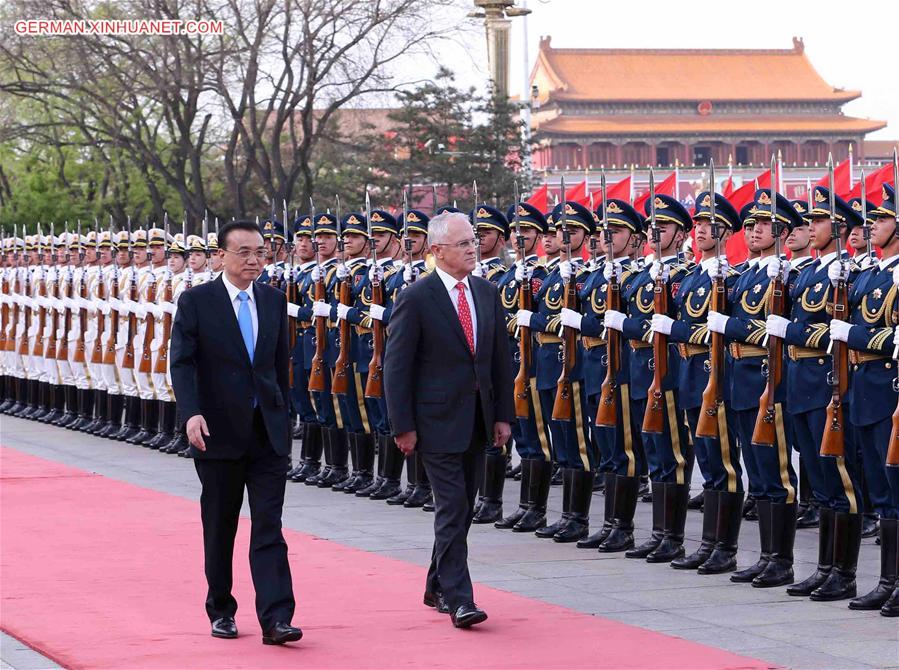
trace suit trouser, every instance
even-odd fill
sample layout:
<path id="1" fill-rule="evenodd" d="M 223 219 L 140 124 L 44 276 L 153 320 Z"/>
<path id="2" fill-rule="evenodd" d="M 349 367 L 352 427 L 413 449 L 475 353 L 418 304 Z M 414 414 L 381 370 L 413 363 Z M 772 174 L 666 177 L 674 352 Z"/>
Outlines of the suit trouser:
<path id="1" fill-rule="evenodd" d="M 208 587 L 206 610 L 211 621 L 226 616 L 233 617 L 237 610 L 237 603 L 231 592 L 233 581 L 233 552 L 244 488 L 247 490 L 251 520 L 249 562 L 256 595 L 256 613 L 263 631 L 280 622 L 289 623 L 293 617 L 295 606 L 286 542 L 283 537 L 281 521 L 286 481 L 284 476 L 289 458 L 275 453 L 268 439 L 261 413 L 258 409 L 254 414 L 254 437 L 246 454 L 238 460 L 194 458 L 195 467 L 202 485 L 200 502 L 203 528 L 205 571 Z"/>
<path id="2" fill-rule="evenodd" d="M 806 471 L 814 498 L 820 505 L 840 512 L 859 513 L 863 511 L 861 493 L 858 478 L 854 432 L 851 426 L 846 426 L 845 458 L 820 457 L 821 438 L 825 431 L 826 419 L 826 408 L 820 408 L 791 416 L 796 448 L 800 451 L 802 468 Z M 848 416 L 849 408 L 844 406 L 844 416 Z"/>
<path id="3" fill-rule="evenodd" d="M 484 445 L 487 438 L 482 427 L 483 421 L 479 402 L 475 422 L 467 450 L 460 453 L 436 453 L 425 451 L 418 451 L 432 487 L 435 505 L 434 530 L 435 535 L 430 566 L 426 580 L 426 591 L 433 593 L 442 592 L 447 603 L 452 611 L 464 604 L 473 602 L 473 590 L 467 560 L 468 555 L 467 536 L 472 520 L 476 495 L 484 475 L 485 461 Z"/>
<path id="4" fill-rule="evenodd" d="M 734 427 L 735 418 L 733 412 L 725 407 L 724 426 L 719 421 L 719 433 L 724 428 L 725 441 L 718 438 L 696 437 L 696 431 L 701 407 L 686 410 L 687 419 L 694 446 L 696 460 L 699 465 L 705 480 L 704 488 L 734 493 L 743 491 L 742 472 L 739 443 Z"/>

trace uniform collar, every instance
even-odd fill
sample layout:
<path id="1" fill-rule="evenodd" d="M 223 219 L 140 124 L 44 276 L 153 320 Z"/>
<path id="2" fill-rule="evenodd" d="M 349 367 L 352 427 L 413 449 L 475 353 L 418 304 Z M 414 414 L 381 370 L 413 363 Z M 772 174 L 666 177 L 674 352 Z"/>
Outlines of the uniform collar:
<path id="1" fill-rule="evenodd" d="M 300 271 L 303 272 L 307 271 L 314 267 L 317 263 L 317 262 L 313 260 L 314 261 L 309 261 L 301 264 L 299 267 Z"/>
<path id="2" fill-rule="evenodd" d="M 879 266 L 880 270 L 884 270 L 892 264 L 899 260 L 899 253 L 889 258 L 884 258 L 879 262 Z"/>

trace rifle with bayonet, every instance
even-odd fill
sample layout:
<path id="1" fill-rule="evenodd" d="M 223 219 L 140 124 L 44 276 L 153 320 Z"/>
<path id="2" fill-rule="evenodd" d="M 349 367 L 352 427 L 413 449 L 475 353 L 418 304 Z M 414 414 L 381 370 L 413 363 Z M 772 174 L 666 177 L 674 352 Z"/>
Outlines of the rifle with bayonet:
<path id="1" fill-rule="evenodd" d="M 849 373 L 848 344 L 837 340 L 831 340 L 830 349 L 833 363 L 829 381 L 831 386 L 831 399 L 827 407 L 825 424 L 820 447 L 820 456 L 845 457 L 845 425 L 843 413 L 842 398 L 848 390 Z M 835 189 L 833 155 L 828 157 L 829 195 L 829 205 L 832 229 L 832 236 L 836 244 L 836 258 L 833 262 L 843 264 L 843 247 L 840 229 L 841 225 L 837 218 L 835 206 Z M 832 310 L 832 318 L 844 321 L 849 320 L 848 285 L 841 275 L 833 289 Z"/>
<path id="2" fill-rule="evenodd" d="M 335 365 L 334 376 L 332 382 L 332 393 L 344 395 L 348 392 L 349 384 L 349 372 L 352 339 L 351 325 L 347 319 L 339 319 L 339 352 Z M 343 239 L 339 196 L 336 196 L 336 213 L 338 238 L 337 245 L 339 256 L 339 265 L 346 271 L 346 262 L 345 243 Z M 352 278 L 347 270 L 347 276 L 338 282 L 336 291 L 339 303 L 347 306 L 351 305 Z"/>
<path id="3" fill-rule="evenodd" d="M 162 317 L 162 333 L 161 344 L 154 365 L 153 373 L 165 375 L 168 370 L 168 357 L 172 326 L 172 315 L 166 310 Z M 167 243 L 165 253 L 167 264 L 165 275 L 165 283 L 163 295 L 163 301 L 170 304 L 173 300 L 173 274 L 168 264 L 168 260 L 171 255 L 171 247 Z M 169 235 L 169 224 L 166 216 L 164 227 L 165 239 L 168 243 Z M 182 230 L 186 230 L 186 220 L 183 218 Z M 186 247 L 186 238 L 182 240 Z"/>
<path id="4" fill-rule="evenodd" d="M 326 381 L 327 367 L 324 359 L 327 342 L 327 328 L 326 317 L 320 316 L 314 316 L 315 330 L 315 351 L 312 361 L 308 387 L 310 391 L 323 392 L 326 388 Z M 320 247 L 316 241 L 315 247 L 319 275 L 314 288 L 314 302 L 322 302 L 326 301 L 326 290 L 324 272 L 322 267 Z M 315 206 L 310 196 L 310 215 L 314 225 L 316 214 Z"/>
<path id="5" fill-rule="evenodd" d="M 144 318 L 145 322 L 145 326 L 141 360 L 139 364 L 139 372 L 148 374 L 152 372 L 153 368 L 152 361 L 152 343 L 155 338 L 155 317 L 148 309 Z M 147 290 L 145 300 L 145 305 L 152 305 L 156 303 L 156 277 L 153 270 L 152 259 L 149 262 L 149 272 L 147 280 Z M 164 215 L 164 228 L 168 230 L 168 218 L 167 211 Z M 151 240 L 148 232 L 147 246 L 149 255 L 149 251 Z M 163 244 L 165 245 L 167 241 L 164 237 Z"/>
<path id="6" fill-rule="evenodd" d="M 285 293 L 288 304 L 297 304 L 297 288 L 295 280 L 293 264 L 293 250 L 294 230 L 287 228 L 288 212 L 286 200 L 282 200 L 282 205 L 287 251 L 287 264 L 286 268 L 287 274 L 285 284 Z M 296 344 L 297 334 L 297 323 L 295 317 L 288 315 L 288 346 L 292 356 Z M 289 389 L 294 387 L 294 367 L 291 361 L 288 370 Z M 299 217 L 295 216 L 294 221 Z"/>
<path id="7" fill-rule="evenodd" d="M 528 419 L 531 413 L 530 370 L 532 359 L 532 339 L 530 327 L 519 326 L 518 330 L 519 346 L 519 369 L 514 382 L 514 392 L 516 416 L 523 419 Z M 525 273 L 525 278 L 518 287 L 518 309 L 531 311 L 532 301 L 531 283 L 527 275 L 527 256 L 525 239 L 521 234 L 518 185 L 517 180 L 514 185 L 514 204 L 515 212 L 513 220 L 519 261 Z"/>
<path id="8" fill-rule="evenodd" d="M 93 350 L 91 356 L 91 364 L 101 364 L 103 361 L 104 353 L 102 341 L 102 337 L 106 326 L 106 318 L 101 309 L 97 309 L 97 332 Z M 107 299 L 105 282 L 104 269 L 102 263 L 99 259 L 100 251 L 100 228 L 98 219 L 95 216 L 96 250 L 98 261 L 97 284 L 97 299 L 101 304 Z"/>
<path id="9" fill-rule="evenodd" d="M 32 310 L 27 304 L 23 306 L 24 325 L 22 332 L 18 334 L 19 340 L 17 351 L 21 355 L 26 356 L 29 354 L 28 347 L 28 335 L 30 328 Z M 30 279 L 31 271 L 28 262 L 27 250 L 23 250 L 24 272 L 24 278 L 23 295 L 26 301 L 30 300 L 32 291 Z M 23 242 L 26 237 L 23 225 Z"/>
<path id="10" fill-rule="evenodd" d="M 79 301 L 78 317 L 79 321 L 79 334 L 72 362 L 81 363 L 86 363 L 86 347 L 85 338 L 87 327 L 87 308 L 84 306 L 87 299 L 88 267 L 85 264 L 85 249 L 82 243 L 81 228 L 81 223 L 78 219 L 77 231 L 78 239 L 78 252 L 80 272 L 78 297 Z"/>
<path id="11" fill-rule="evenodd" d="M 116 243 L 112 215 L 110 215 L 109 232 L 112 249 L 113 259 L 111 275 L 109 286 L 109 295 L 110 303 L 114 304 L 118 302 L 120 297 L 120 274 L 117 257 L 118 253 L 118 244 Z M 103 363 L 107 365 L 115 365 L 117 339 L 119 327 L 119 310 L 110 307 L 109 320 L 109 335 L 103 358 Z"/>
<path id="12" fill-rule="evenodd" d="M 372 319 L 372 352 L 364 394 L 368 398 L 381 398 L 383 394 L 383 359 L 385 339 L 384 326 L 382 321 L 378 319 Z M 368 229 L 368 234 L 373 270 L 371 282 L 371 305 L 377 305 L 383 307 L 384 301 L 383 286 L 380 278 L 376 243 L 371 230 L 371 209 L 370 196 L 366 185 L 365 200 L 365 212 Z"/>
<path id="13" fill-rule="evenodd" d="M 660 332 L 653 332 L 653 380 L 647 392 L 647 404 L 643 419 L 642 430 L 649 433 L 663 434 L 666 411 L 663 383 L 669 368 L 669 359 L 668 336 Z M 656 259 L 659 264 L 659 271 L 654 282 L 654 314 L 668 315 L 668 290 L 666 269 L 662 260 L 661 229 L 656 218 L 654 173 L 650 167 L 649 178 L 650 227 L 651 226 Z M 670 426 L 670 430 L 677 430 L 677 426 Z"/>
<path id="14" fill-rule="evenodd" d="M 64 295 L 60 292 L 60 297 L 63 301 L 63 329 L 57 345 L 57 360 L 62 361 L 68 361 L 68 335 L 71 331 L 72 315 L 72 311 L 69 306 L 73 295 L 74 275 L 74 270 L 71 261 L 70 244 L 68 223 L 66 220 L 65 225 L 65 241 L 64 245 L 65 253 L 65 264 L 67 272 Z"/>
<path id="15" fill-rule="evenodd" d="M 7 352 L 7 330 L 9 326 L 9 322 L 10 312 L 8 303 L 4 301 L 0 307 L 0 352 Z M 0 286 L 3 296 L 11 296 L 9 276 L 11 273 L 7 270 L 6 265 L 7 259 L 4 257 L 3 261 L 4 265 L 2 273 L 2 286 Z M 0 228 L 0 252 L 6 255 L 7 249 L 5 233 Z"/>
<path id="16" fill-rule="evenodd" d="M 55 227 L 51 221 L 50 228 L 50 241 L 51 261 L 54 265 L 54 270 L 52 274 L 52 285 L 48 289 L 47 293 L 50 298 L 54 300 L 60 300 L 60 272 L 56 264 L 55 233 Z M 59 314 L 55 306 L 51 306 L 50 316 L 51 322 L 50 336 L 46 338 L 46 345 L 43 353 L 45 360 L 56 360 L 57 356 L 56 345 L 56 335 L 59 323 Z"/>
<path id="17" fill-rule="evenodd" d="M 892 426 L 886 459 L 886 467 L 899 467 L 899 399 L 897 399 L 897 406 L 892 416 Z M 899 161 L 899 154 L 894 147 L 893 166 L 894 200 L 894 209 L 899 209 Z M 899 393 L 899 344 L 894 349 L 893 358 L 896 362 L 897 375 L 893 382 L 893 391 Z M 899 301 L 895 301 L 893 311 L 893 320 L 894 326 L 899 326 Z M 894 217 L 895 221 L 894 230 L 894 235 L 899 238 L 899 217 Z"/>
<path id="18" fill-rule="evenodd" d="M 129 369 L 133 370 L 135 366 L 135 352 L 133 343 L 137 330 L 137 318 L 133 308 L 129 310 L 127 335 L 122 366 L 125 369 Z M 138 297 L 137 276 L 136 278 L 137 270 L 134 263 L 134 255 L 132 241 L 132 225 L 130 215 L 127 218 L 128 245 L 127 245 L 129 260 L 129 278 L 128 299 L 133 305 L 137 303 Z"/>
<path id="19" fill-rule="evenodd" d="M 14 224 L 13 237 L 13 293 L 18 296 L 23 296 L 23 282 L 22 273 L 20 272 L 21 254 L 18 243 L 18 229 L 16 224 Z M 19 327 L 20 305 L 18 301 L 13 302 L 13 308 L 11 320 L 10 334 L 6 344 L 6 351 L 13 352 L 17 351 L 17 332 Z M 24 226 L 23 228 L 23 239 L 24 237 Z"/>
<path id="20" fill-rule="evenodd" d="M 606 376 L 602 384 L 600 398 L 596 418 L 596 425 L 608 427 L 616 427 L 618 423 L 618 386 L 617 379 L 621 365 L 621 333 L 613 328 L 606 328 L 606 359 L 607 365 Z M 603 171 L 601 175 L 602 209 L 603 215 L 602 225 L 606 250 L 606 262 L 613 270 L 606 287 L 606 310 L 620 311 L 621 307 L 620 286 L 618 277 L 614 267 L 614 254 L 612 234 L 607 215 L 607 190 L 606 177 Z"/>
<path id="21" fill-rule="evenodd" d="M 39 304 L 47 298 L 46 268 L 43 259 L 42 231 L 40 221 L 37 226 L 37 237 L 38 259 L 40 270 L 40 276 L 36 293 L 37 298 L 35 302 L 38 306 L 38 327 L 32 351 L 32 356 L 42 356 L 44 347 L 43 334 L 46 323 L 46 306 Z"/>
<path id="22" fill-rule="evenodd" d="M 572 398 L 572 389 L 570 377 L 576 363 L 578 330 L 568 326 L 564 326 L 561 333 L 562 345 L 561 351 L 562 361 L 562 369 L 558 379 L 552 414 L 553 420 L 571 422 L 572 418 L 573 403 Z M 571 234 L 565 209 L 567 202 L 564 198 L 565 190 L 564 174 L 561 179 L 562 203 L 561 217 L 562 221 L 563 241 L 566 251 L 566 260 L 571 266 L 572 276 L 575 271 L 572 261 L 571 240 Z M 574 275 L 563 281 L 563 309 L 577 310 L 577 294 L 576 283 Z"/>

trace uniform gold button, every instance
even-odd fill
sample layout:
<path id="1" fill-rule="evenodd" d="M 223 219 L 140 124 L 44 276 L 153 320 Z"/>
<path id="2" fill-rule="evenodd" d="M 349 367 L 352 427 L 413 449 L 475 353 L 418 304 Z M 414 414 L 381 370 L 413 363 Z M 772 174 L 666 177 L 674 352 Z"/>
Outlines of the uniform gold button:
<path id="1" fill-rule="evenodd" d="M 886 362 L 885 364 L 885 368 L 888 369 L 890 369 L 892 367 L 890 362 Z"/>
<path id="2" fill-rule="evenodd" d="M 824 359 L 820 358 L 816 360 L 820 366 L 824 364 Z"/>

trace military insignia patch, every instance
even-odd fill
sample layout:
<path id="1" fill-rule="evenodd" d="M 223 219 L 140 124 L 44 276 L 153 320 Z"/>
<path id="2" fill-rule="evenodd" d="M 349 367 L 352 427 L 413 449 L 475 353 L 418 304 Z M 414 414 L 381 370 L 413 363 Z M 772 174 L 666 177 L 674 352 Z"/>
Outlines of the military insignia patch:
<path id="1" fill-rule="evenodd" d="M 753 293 L 757 294 L 761 292 L 762 289 L 761 284 L 757 284 L 752 288 Z"/>
<path id="2" fill-rule="evenodd" d="M 820 189 L 815 189 L 814 196 L 816 202 L 823 203 L 828 201 L 828 199 Z"/>
<path id="3" fill-rule="evenodd" d="M 813 290 L 815 292 L 820 292 L 823 287 L 823 282 L 819 282 L 814 285 Z"/>
<path id="4" fill-rule="evenodd" d="M 531 279 L 531 287 L 532 293 L 537 293 L 542 286 L 543 281 L 540 279 Z"/>
<path id="5" fill-rule="evenodd" d="M 620 207 L 614 202 L 608 202 L 606 208 L 609 213 L 621 213 L 622 211 Z"/>
<path id="6" fill-rule="evenodd" d="M 770 205 L 771 203 L 770 194 L 766 191 L 764 191 L 759 195 L 757 203 L 765 205 Z"/>
<path id="7" fill-rule="evenodd" d="M 373 212 L 371 216 L 371 221 L 374 222 L 384 222 L 385 220 L 381 214 L 377 212 Z"/>
<path id="8" fill-rule="evenodd" d="M 697 291 L 697 295 L 701 296 L 700 297 L 704 296 L 706 292 L 706 288 L 704 287 L 700 287 Z"/>
<path id="9" fill-rule="evenodd" d="M 872 293 L 872 297 L 875 299 L 879 300 L 882 296 L 882 291 L 880 288 L 876 288 Z"/>
<path id="10" fill-rule="evenodd" d="M 710 207 L 711 203 L 711 198 L 708 192 L 700 203 L 700 206 L 706 207 Z"/>
<path id="11" fill-rule="evenodd" d="M 671 284 L 671 290 L 672 296 L 676 296 L 678 294 L 681 283 L 680 282 L 676 282 Z"/>

